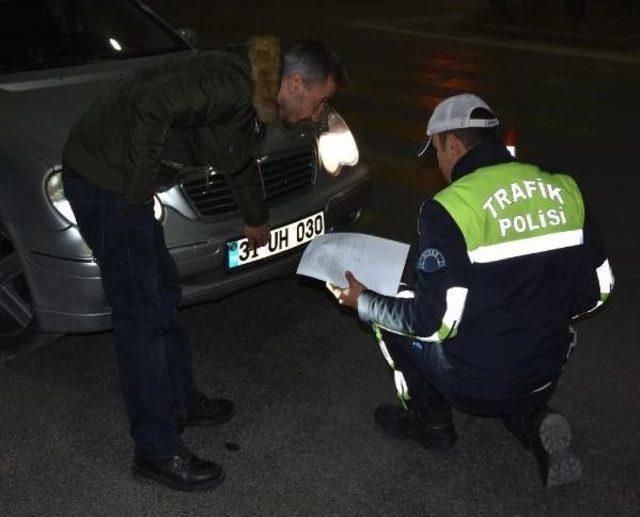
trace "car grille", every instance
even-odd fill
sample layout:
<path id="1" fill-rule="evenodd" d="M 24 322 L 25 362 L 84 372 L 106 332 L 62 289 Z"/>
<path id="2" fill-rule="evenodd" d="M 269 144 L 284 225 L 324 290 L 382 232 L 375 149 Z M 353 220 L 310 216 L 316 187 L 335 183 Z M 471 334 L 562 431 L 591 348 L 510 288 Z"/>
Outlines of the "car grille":
<path id="1" fill-rule="evenodd" d="M 281 198 L 310 189 L 314 183 L 316 168 L 316 155 L 314 146 L 309 146 L 272 153 L 258 161 L 258 166 L 265 198 L 270 203 Z M 239 209 L 223 174 L 212 173 L 202 178 L 195 179 L 182 184 L 183 191 L 201 216 L 211 216 L 236 213 Z"/>

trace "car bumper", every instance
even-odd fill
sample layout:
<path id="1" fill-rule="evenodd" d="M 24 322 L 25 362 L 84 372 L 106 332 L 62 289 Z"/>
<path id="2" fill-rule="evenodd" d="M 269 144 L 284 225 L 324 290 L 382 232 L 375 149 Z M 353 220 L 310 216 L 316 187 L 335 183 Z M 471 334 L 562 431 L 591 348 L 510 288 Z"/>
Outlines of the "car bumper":
<path id="1" fill-rule="evenodd" d="M 99 267 L 94 261 L 63 258 L 32 251 L 23 263 L 28 270 L 34 303 L 34 310 L 41 330 L 45 332 L 66 333 L 80 333 L 111 329 L 111 314 L 102 289 Z M 295 271 L 304 246 L 286 253 L 271 260 L 237 272 L 228 272 L 225 267 L 224 247 L 220 241 L 211 241 L 191 245 L 169 248 L 181 274 L 182 306 L 218 299 L 232 293 L 268 280 L 290 274 Z M 359 218 L 368 201 L 371 181 L 368 173 L 354 184 L 334 194 L 321 207 L 310 207 L 310 211 L 324 209 L 326 231 L 336 231 L 347 228 Z"/>

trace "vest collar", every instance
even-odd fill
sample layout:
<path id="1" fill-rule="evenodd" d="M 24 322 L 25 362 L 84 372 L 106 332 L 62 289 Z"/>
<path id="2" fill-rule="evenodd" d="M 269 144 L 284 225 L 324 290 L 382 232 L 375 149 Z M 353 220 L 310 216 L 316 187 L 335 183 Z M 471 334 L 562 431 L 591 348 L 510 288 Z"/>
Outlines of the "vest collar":
<path id="1" fill-rule="evenodd" d="M 503 143 L 497 140 L 491 140 L 470 149 L 462 158 L 460 158 L 453 168 L 452 173 L 452 181 L 455 181 L 466 175 L 471 173 L 480 168 L 515 161 Z"/>

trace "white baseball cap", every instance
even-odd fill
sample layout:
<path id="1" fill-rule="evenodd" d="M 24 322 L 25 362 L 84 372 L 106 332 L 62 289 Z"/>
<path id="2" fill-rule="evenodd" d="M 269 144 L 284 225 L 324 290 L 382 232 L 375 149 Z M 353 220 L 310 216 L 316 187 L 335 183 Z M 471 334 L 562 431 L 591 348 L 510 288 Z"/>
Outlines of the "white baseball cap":
<path id="1" fill-rule="evenodd" d="M 473 111 L 478 108 L 483 108 L 493 114 L 493 110 L 481 99 L 473 94 L 466 93 L 453 96 L 444 100 L 437 105 L 429 119 L 426 132 L 428 139 L 421 151 L 418 153 L 418 157 L 422 156 L 427 150 L 431 144 L 433 135 L 447 131 L 458 129 L 473 128 L 489 128 L 498 126 L 499 122 L 497 118 L 482 119 L 476 119 L 471 117 Z"/>

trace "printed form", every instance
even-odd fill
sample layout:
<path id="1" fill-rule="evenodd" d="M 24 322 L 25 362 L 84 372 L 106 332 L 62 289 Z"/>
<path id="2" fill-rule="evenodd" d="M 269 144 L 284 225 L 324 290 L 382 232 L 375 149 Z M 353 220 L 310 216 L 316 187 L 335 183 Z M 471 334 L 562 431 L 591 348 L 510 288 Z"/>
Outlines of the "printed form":
<path id="1" fill-rule="evenodd" d="M 408 244 L 369 235 L 356 233 L 331 233 L 316 237 L 308 246 L 304 252 L 297 270 L 297 274 L 306 276 L 329 282 L 343 288 L 347 286 L 345 271 L 351 271 L 357 280 L 371 290 L 387 296 L 396 296 L 409 250 Z"/>

